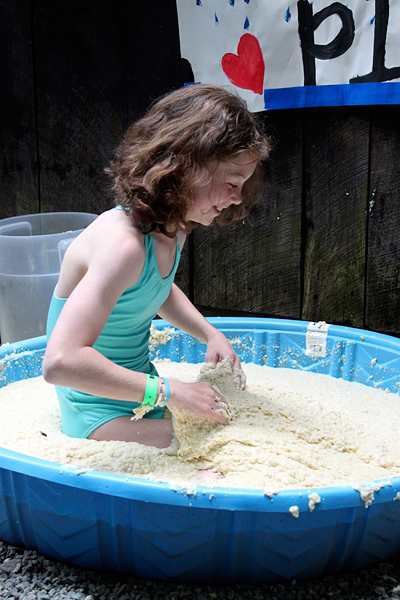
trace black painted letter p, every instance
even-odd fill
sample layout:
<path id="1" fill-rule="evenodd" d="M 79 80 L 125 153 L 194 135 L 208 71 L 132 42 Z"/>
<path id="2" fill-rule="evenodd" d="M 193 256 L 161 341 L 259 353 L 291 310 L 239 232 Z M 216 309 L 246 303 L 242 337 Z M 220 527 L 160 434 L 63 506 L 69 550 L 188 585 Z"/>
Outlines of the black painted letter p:
<path id="1" fill-rule="evenodd" d="M 328 60 L 341 56 L 349 49 L 353 42 L 355 31 L 355 25 L 352 12 L 350 9 L 339 2 L 335 2 L 313 15 L 312 6 L 307 0 L 297 0 L 298 14 L 299 32 L 302 54 L 305 86 L 316 85 L 316 72 L 315 59 Z M 334 39 L 326 45 L 321 45 L 315 44 L 314 37 L 314 32 L 326 18 L 336 14 L 342 20 L 342 28 Z"/>

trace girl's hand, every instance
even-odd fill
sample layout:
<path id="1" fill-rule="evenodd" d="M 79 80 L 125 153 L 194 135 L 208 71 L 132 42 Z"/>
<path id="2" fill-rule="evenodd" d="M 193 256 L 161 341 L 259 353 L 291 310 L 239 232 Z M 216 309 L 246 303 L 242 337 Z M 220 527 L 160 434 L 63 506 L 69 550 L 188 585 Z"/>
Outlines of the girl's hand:
<path id="1" fill-rule="evenodd" d="M 223 413 L 228 414 L 228 401 L 206 381 L 190 383 L 185 383 L 169 380 L 171 392 L 168 406 L 172 408 L 185 411 L 197 416 L 213 420 L 223 425 L 228 425 L 228 419 Z"/>
<path id="2" fill-rule="evenodd" d="M 240 378 L 241 388 L 245 390 L 246 384 L 246 377 L 242 369 L 239 357 L 234 350 L 232 346 L 225 336 L 219 330 L 215 330 L 215 332 L 208 340 L 205 361 L 206 363 L 210 363 L 215 366 L 219 362 L 225 359 L 232 364 L 232 370 L 235 369 L 240 371 Z"/>

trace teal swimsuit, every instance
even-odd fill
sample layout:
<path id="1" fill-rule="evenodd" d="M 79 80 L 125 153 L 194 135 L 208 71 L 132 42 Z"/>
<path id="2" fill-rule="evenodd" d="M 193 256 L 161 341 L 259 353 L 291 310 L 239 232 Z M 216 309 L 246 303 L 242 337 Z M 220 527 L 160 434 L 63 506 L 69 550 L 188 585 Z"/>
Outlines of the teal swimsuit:
<path id="1" fill-rule="evenodd" d="M 107 358 L 115 363 L 131 370 L 151 374 L 157 374 L 156 369 L 149 359 L 149 348 L 150 326 L 160 307 L 168 298 L 180 258 L 179 239 L 177 245 L 174 267 L 168 277 L 162 278 L 158 268 L 153 235 L 144 235 L 146 255 L 143 271 L 139 280 L 134 286 L 127 289 L 121 296 L 93 347 Z M 60 406 L 63 432 L 71 437 L 86 438 L 101 425 L 114 418 L 126 415 L 133 416 L 133 409 L 139 407 L 140 403 L 98 397 L 65 387 L 55 386 Z M 49 337 L 67 299 L 57 297 L 54 292 L 50 305 L 47 324 L 47 336 Z M 161 418 L 165 409 L 157 407 L 145 415 L 148 418 Z"/>

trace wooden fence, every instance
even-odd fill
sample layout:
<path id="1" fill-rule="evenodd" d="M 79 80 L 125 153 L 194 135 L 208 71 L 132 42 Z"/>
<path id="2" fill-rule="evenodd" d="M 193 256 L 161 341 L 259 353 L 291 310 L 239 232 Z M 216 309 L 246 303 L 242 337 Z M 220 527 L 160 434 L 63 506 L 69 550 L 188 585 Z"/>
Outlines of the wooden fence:
<path id="1" fill-rule="evenodd" d="M 265 166 L 264 196 L 253 212 L 250 220 L 228 228 L 196 229 L 186 245 L 176 281 L 206 315 L 252 315 L 311 320 L 321 320 L 400 335 L 400 204 L 397 197 L 400 186 L 400 115 L 398 106 L 368 107 L 281 110 L 262 114 L 274 139 L 274 152 Z M 104 169 L 127 125 L 141 114 L 153 99 L 191 79 L 190 67 L 180 56 L 175 0 L 150 0 L 143 2 L 127 0 L 0 0 L 1 156 L 0 193 L 0 219 L 19 214 L 54 211 L 84 211 L 100 213 L 112 204 Z"/>

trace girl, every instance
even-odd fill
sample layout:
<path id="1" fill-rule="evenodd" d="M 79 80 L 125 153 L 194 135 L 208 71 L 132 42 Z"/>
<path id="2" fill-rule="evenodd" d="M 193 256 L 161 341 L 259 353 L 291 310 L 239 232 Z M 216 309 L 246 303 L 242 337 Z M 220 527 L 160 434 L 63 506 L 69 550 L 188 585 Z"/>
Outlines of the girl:
<path id="1" fill-rule="evenodd" d="M 215 221 L 224 224 L 245 216 L 251 207 L 260 181 L 260 162 L 269 155 L 269 142 L 242 100 L 224 89 L 212 85 L 196 84 L 171 93 L 159 101 L 129 129 L 108 172 L 114 179 L 115 208 L 100 215 L 69 247 L 64 257 L 58 282 L 50 306 L 48 320 L 48 343 L 43 363 L 43 374 L 46 381 L 55 384 L 60 405 L 63 431 L 69 436 L 99 440 L 133 441 L 162 448 L 169 446 L 173 435 L 171 419 L 161 419 L 166 401 L 170 406 L 226 425 L 227 401 L 207 382 L 185 383 L 160 379 L 149 358 L 149 338 L 151 321 L 157 315 L 207 344 L 206 361 L 214 364 L 223 359 L 231 360 L 233 368 L 240 368 L 240 361 L 227 339 L 203 317 L 173 282 L 186 235 L 198 224 L 209 226 Z M 144 419 L 132 420 L 133 413 L 142 403 L 147 411 Z"/>

